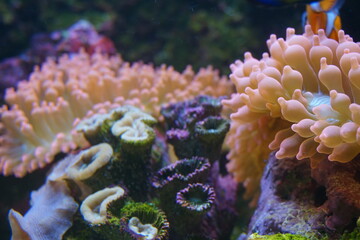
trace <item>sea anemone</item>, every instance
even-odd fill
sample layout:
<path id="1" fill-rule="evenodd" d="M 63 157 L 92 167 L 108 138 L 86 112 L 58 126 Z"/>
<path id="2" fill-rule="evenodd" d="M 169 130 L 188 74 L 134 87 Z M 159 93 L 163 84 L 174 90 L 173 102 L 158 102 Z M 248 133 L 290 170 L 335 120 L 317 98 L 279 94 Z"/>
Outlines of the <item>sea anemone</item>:
<path id="1" fill-rule="evenodd" d="M 270 54 L 264 53 L 261 60 L 254 59 L 249 52 L 245 53 L 245 62 L 238 60 L 231 66 L 232 73 L 230 77 L 236 88 L 238 93 L 234 94 L 230 100 L 223 100 L 223 104 L 236 111 L 231 115 L 232 123 L 227 143 L 230 147 L 228 170 L 234 174 L 235 179 L 246 184 L 248 197 L 256 194 L 265 160 L 269 154 L 270 150 L 276 150 L 276 158 L 296 157 L 298 159 L 310 158 L 312 167 L 316 167 L 317 163 L 323 158 L 327 158 L 331 161 L 343 162 L 350 162 L 360 151 L 360 140 L 359 136 L 360 118 L 359 92 L 360 88 L 360 46 L 342 31 L 338 32 L 339 41 L 328 39 L 323 30 L 319 30 L 316 36 L 308 25 L 303 35 L 295 35 L 294 29 L 288 27 L 286 40 L 272 35 L 267 42 Z"/>
<path id="2" fill-rule="evenodd" d="M 208 94 L 214 96 L 229 95 L 232 90 L 230 82 L 225 78 L 220 78 L 218 72 L 209 67 L 196 73 L 188 66 L 182 74 L 164 65 L 157 68 L 141 63 L 130 64 L 123 61 L 119 55 L 112 56 L 96 53 L 91 56 L 84 52 L 70 56 L 64 55 L 56 61 L 50 59 L 40 67 L 36 67 L 28 81 L 19 82 L 17 90 L 11 88 L 7 90 L 5 99 L 7 103 L 0 110 L 0 171 L 5 175 L 13 175 L 21 177 L 52 162 L 56 154 L 60 152 L 66 152 L 87 145 L 84 139 L 73 136 L 72 131 L 79 119 L 91 116 L 96 113 L 108 112 L 108 110 L 121 105 L 127 104 L 136 106 L 158 118 L 160 113 L 160 108 L 163 103 L 171 103 L 188 99 L 200 94 Z"/>

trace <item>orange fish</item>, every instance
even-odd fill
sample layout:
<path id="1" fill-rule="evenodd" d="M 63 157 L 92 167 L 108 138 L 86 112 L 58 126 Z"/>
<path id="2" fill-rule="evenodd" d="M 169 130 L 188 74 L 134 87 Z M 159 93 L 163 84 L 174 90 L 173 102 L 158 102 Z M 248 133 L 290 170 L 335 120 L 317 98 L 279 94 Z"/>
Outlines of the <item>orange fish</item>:
<path id="1" fill-rule="evenodd" d="M 324 29 L 328 37 L 338 40 L 337 33 L 341 28 L 341 20 L 339 16 L 339 10 L 343 4 L 345 0 L 324 0 L 320 1 L 311 3 L 306 6 L 306 12 L 304 18 L 307 24 L 310 24 L 313 31 L 316 32 L 320 29 Z"/>
<path id="2" fill-rule="evenodd" d="M 346 0 L 323 0 L 319 1 L 311 0 L 250 0 L 250 1 L 258 3 L 265 5 L 276 6 L 281 6 L 295 4 L 306 4 L 306 11 L 303 16 L 303 23 L 311 25 L 313 31 L 316 32 L 320 29 L 324 29 L 328 37 L 332 38 L 337 40 L 337 33 L 341 28 L 341 20 L 339 16 L 339 10 L 345 1 Z"/>

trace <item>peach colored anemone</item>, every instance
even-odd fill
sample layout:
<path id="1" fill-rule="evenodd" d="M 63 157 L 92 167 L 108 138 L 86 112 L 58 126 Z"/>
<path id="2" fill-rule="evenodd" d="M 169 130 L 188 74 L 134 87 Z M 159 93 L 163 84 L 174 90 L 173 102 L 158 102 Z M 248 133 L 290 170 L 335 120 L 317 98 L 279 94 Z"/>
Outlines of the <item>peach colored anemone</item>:
<path id="1" fill-rule="evenodd" d="M 127 104 L 136 106 L 158 118 L 161 104 L 166 103 L 186 100 L 200 94 L 208 94 L 214 96 L 229 95 L 232 90 L 231 82 L 224 78 L 220 78 L 218 72 L 209 67 L 201 70 L 195 74 L 189 65 L 182 74 L 170 67 L 162 66 L 158 68 L 142 63 L 135 63 L 131 65 L 125 62 L 118 56 L 110 57 L 97 53 L 90 56 L 83 52 L 71 56 L 65 55 L 59 58 L 57 62 L 50 59 L 40 67 L 35 68 L 28 81 L 20 82 L 17 90 L 7 89 L 5 100 L 9 106 L 4 105 L 0 110 L 0 171 L 5 175 L 13 174 L 19 178 L 51 162 L 56 154 L 60 152 L 68 152 L 73 149 L 86 145 L 86 141 L 82 137 L 72 133 L 72 130 L 81 118 L 88 117 L 96 113 L 103 112 L 120 105 Z"/>
<path id="2" fill-rule="evenodd" d="M 231 67 L 232 73 L 230 77 L 238 92 L 228 100 L 224 100 L 223 104 L 234 111 L 231 115 L 232 123 L 227 142 L 230 147 L 228 170 L 233 173 L 236 179 L 248 186 L 248 196 L 256 194 L 265 160 L 271 150 L 276 150 L 276 157 L 280 159 L 291 157 L 299 159 L 311 158 L 312 167 L 316 167 L 317 162 L 326 156 L 330 161 L 349 162 L 360 152 L 360 46 L 341 30 L 338 33 L 339 41 L 327 38 L 323 30 L 319 30 L 317 35 L 312 32 L 310 26 L 306 26 L 304 35 L 296 35 L 294 29 L 288 27 L 286 40 L 272 35 L 267 42 L 270 54 L 264 53 L 261 60 L 253 58 L 249 52 L 245 53 L 245 61 L 237 60 Z"/>

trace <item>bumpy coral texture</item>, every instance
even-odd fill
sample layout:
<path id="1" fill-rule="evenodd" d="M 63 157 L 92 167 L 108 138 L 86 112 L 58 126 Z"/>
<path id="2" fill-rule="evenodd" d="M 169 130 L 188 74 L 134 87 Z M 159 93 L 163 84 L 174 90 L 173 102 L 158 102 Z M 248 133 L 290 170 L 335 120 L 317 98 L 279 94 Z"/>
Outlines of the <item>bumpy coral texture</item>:
<path id="1" fill-rule="evenodd" d="M 68 152 L 76 147 L 85 145 L 86 141 L 72 136 L 71 132 L 78 119 L 100 112 L 104 112 L 109 109 L 124 104 L 129 104 L 137 106 L 158 118 L 160 109 L 162 103 L 182 101 L 200 94 L 206 94 L 214 96 L 230 95 L 231 83 L 224 78 L 220 78 L 217 72 L 210 67 L 199 71 L 196 75 L 190 67 L 186 68 L 182 74 L 170 67 L 162 66 L 158 68 L 141 63 L 130 64 L 122 61 L 120 56 L 109 57 L 98 53 L 90 56 L 83 52 L 71 56 L 64 55 L 57 62 L 49 60 L 31 74 L 29 81 L 24 81 L 19 84 L 17 90 L 8 89 L 6 95 L 7 106 L 3 106 L 0 110 L 0 171 L 5 175 L 14 175 L 20 177 L 39 168 L 43 167 L 53 160 L 54 156 L 60 152 Z"/>
<path id="2" fill-rule="evenodd" d="M 322 29 L 315 35 L 311 30 L 310 26 L 307 26 L 303 35 L 296 35 L 294 29 L 288 28 L 286 40 L 272 35 L 267 42 L 270 54 L 264 52 L 262 60 L 255 59 L 247 51 L 244 62 L 237 60 L 231 67 L 232 73 L 230 77 L 237 90 L 230 100 L 223 100 L 224 105 L 231 108 L 234 112 L 231 116 L 232 122 L 228 142 L 230 148 L 228 170 L 233 173 L 237 180 L 246 183 L 248 196 L 253 196 L 256 192 L 262 170 L 270 150 L 276 150 L 276 157 L 280 159 L 294 156 L 298 159 L 310 158 L 314 168 L 321 159 L 326 157 L 331 161 L 350 162 L 360 151 L 360 47 L 347 35 L 342 30 L 338 32 L 339 41 L 328 39 Z"/>

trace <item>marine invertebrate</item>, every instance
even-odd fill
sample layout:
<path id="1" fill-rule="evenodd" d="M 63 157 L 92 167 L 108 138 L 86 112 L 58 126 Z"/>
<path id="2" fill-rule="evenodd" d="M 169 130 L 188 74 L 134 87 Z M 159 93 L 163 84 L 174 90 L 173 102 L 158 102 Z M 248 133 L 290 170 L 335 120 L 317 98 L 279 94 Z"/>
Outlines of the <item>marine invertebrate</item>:
<path id="1" fill-rule="evenodd" d="M 0 74 L 2 78 L 0 85 L 0 93 L 1 105 L 3 104 L 3 100 L 5 93 L 5 89 L 12 87 L 16 88 L 18 82 L 28 78 L 30 73 L 33 71 L 34 66 L 41 64 L 49 57 L 58 57 L 65 53 L 70 54 L 77 54 L 82 47 L 87 53 L 92 54 L 97 50 L 105 54 L 115 54 L 116 50 L 112 41 L 108 38 L 98 33 L 93 25 L 89 22 L 85 20 L 80 20 L 67 29 L 59 30 L 49 33 L 38 33 L 32 36 L 29 48 L 17 56 L 6 59 L 0 62 Z M 27 39 L 31 39 L 29 35 Z M 3 57 L 7 57 L 5 54 Z"/>
<path id="2" fill-rule="evenodd" d="M 23 216 L 15 210 L 10 210 L 9 215 L 9 220 L 12 230 L 12 239 L 62 239 L 64 234 L 72 225 L 72 219 L 78 208 L 78 205 L 70 195 L 70 192 L 64 181 L 47 181 L 40 189 L 31 193 L 31 199 L 32 205 L 29 211 Z"/>
<path id="3" fill-rule="evenodd" d="M 110 110 L 108 112 L 95 114 L 76 123 L 75 131 L 82 133 L 86 139 L 88 141 L 93 145 L 98 143 L 107 142 L 111 144 L 115 147 L 119 145 L 133 144 L 140 141 L 145 142 L 147 141 L 152 142 L 155 138 L 153 129 L 150 127 L 157 122 L 155 118 L 148 114 L 133 106 L 125 105 L 126 106 L 117 107 Z"/>
<path id="4" fill-rule="evenodd" d="M 127 200 L 126 192 L 119 186 L 111 187 L 102 189 L 88 196 L 82 201 L 79 212 L 75 216 L 73 225 L 65 235 L 65 239 L 119 239 L 121 232 L 119 221 L 116 216 Z"/>
<path id="5" fill-rule="evenodd" d="M 111 205 L 113 205 L 117 202 L 122 201 L 125 195 L 125 191 L 120 187 L 116 186 L 111 188 L 105 188 L 94 193 L 88 196 L 82 203 L 80 207 L 80 211 L 85 221 L 92 225 L 105 224 L 108 213 L 111 209 Z M 121 209 L 117 209 L 118 212 Z"/>
<path id="6" fill-rule="evenodd" d="M 84 187 L 85 184 L 93 190 L 93 191 L 101 189 L 114 182 L 109 170 L 109 166 L 111 166 L 113 151 L 112 147 L 108 143 L 103 143 L 91 147 L 91 148 L 82 151 L 76 155 L 65 171 L 66 177 L 64 177 L 68 179 L 74 181 L 76 185 Z"/>
<path id="7" fill-rule="evenodd" d="M 211 207 L 215 200 L 215 193 L 213 188 L 208 185 L 204 185 L 200 183 L 196 183 L 194 184 L 190 184 L 185 188 L 179 191 L 176 196 L 176 203 L 182 207 L 185 211 L 202 213 L 208 211 Z"/>
<path id="8" fill-rule="evenodd" d="M 122 229 L 125 236 L 127 233 L 130 239 L 136 239 L 143 240 L 141 239 L 152 240 L 163 240 L 168 239 L 169 235 L 169 224 L 165 215 L 161 210 L 157 208 L 153 205 L 148 203 L 127 202 L 120 212 L 120 220 Z"/>
<path id="9" fill-rule="evenodd" d="M 126 105 L 124 106 L 115 108 L 107 113 L 102 113 L 96 114 L 89 118 L 85 119 L 78 124 L 76 129 L 80 134 L 84 134 L 85 138 L 92 144 L 97 144 L 102 142 L 106 142 L 110 144 L 114 150 L 114 154 L 109 165 L 105 167 L 105 175 L 103 170 L 99 178 L 97 173 L 94 177 L 96 179 L 95 183 L 89 185 L 94 186 L 102 184 L 101 188 L 107 186 L 102 183 L 102 180 L 107 178 L 109 184 L 114 182 L 123 184 L 127 189 L 130 196 L 135 200 L 145 200 L 148 192 L 150 171 L 151 150 L 155 139 L 155 131 L 151 126 L 156 123 L 156 119 L 146 113 L 135 107 Z M 112 151 L 108 154 L 111 158 Z M 72 170 L 70 166 L 69 171 Z M 98 144 L 101 146 L 104 144 Z"/>
<path id="10" fill-rule="evenodd" d="M 128 225 L 128 229 L 135 235 L 137 235 L 143 239 L 147 240 L 151 240 L 155 238 L 157 234 L 158 230 L 158 229 L 154 227 L 150 224 L 142 224 L 138 218 L 137 217 L 133 217 L 129 220 Z"/>
<path id="11" fill-rule="evenodd" d="M 210 170 L 210 165 L 209 161 L 205 158 L 199 157 L 194 157 L 189 159 L 183 159 L 178 161 L 159 170 L 155 176 L 152 185 L 156 189 L 160 192 L 160 200 L 165 204 L 173 204 L 176 197 L 176 193 L 180 190 L 185 187 L 190 183 L 204 182 L 207 178 Z M 172 199 L 168 201 L 169 198 Z"/>
<path id="12" fill-rule="evenodd" d="M 200 232 L 192 231 L 200 226 L 200 223 L 204 215 L 213 205 L 215 194 L 213 189 L 211 186 L 202 184 L 208 179 L 211 165 L 206 158 L 198 157 L 195 156 L 189 159 L 183 159 L 178 161 L 159 170 L 152 183 L 153 186 L 157 191 L 159 195 L 160 207 L 166 214 L 172 227 L 171 227 L 170 235 L 171 239 L 184 239 L 186 233 L 193 234 Z M 190 225 L 183 220 L 192 215 Z M 195 218 L 198 221 L 195 223 Z"/>
<path id="13" fill-rule="evenodd" d="M 209 185 L 204 184 L 200 183 L 193 183 L 195 184 L 190 184 L 185 188 L 176 193 L 176 203 L 175 207 L 172 212 L 169 212 L 169 219 L 174 220 L 170 222 L 175 226 L 173 228 L 176 232 L 178 236 L 182 236 L 181 240 L 185 236 L 191 235 L 196 236 L 202 236 L 206 235 L 201 227 L 204 217 L 211 209 L 215 204 L 215 192 L 213 188 Z"/>
<path id="14" fill-rule="evenodd" d="M 167 141 L 173 145 L 176 154 L 178 158 L 189 158 L 195 156 L 201 156 L 209 159 L 211 163 L 212 163 L 219 158 L 223 141 L 230 125 L 229 120 L 221 117 L 220 115 L 222 108 L 220 100 L 224 98 L 215 98 L 208 96 L 199 96 L 194 99 L 169 105 L 162 108 L 161 113 L 164 117 L 166 124 L 166 130 Z"/>
<path id="15" fill-rule="evenodd" d="M 196 73 L 189 67 L 182 73 L 177 72 L 171 67 L 162 66 L 157 68 L 141 63 L 130 64 L 123 61 L 119 55 L 109 57 L 100 53 L 96 53 L 91 56 L 84 52 L 70 56 L 64 55 L 56 61 L 50 59 L 40 67 L 35 68 L 28 81 L 20 82 L 17 90 L 8 89 L 5 97 L 7 104 L 0 109 L 1 123 L 0 171 L 5 175 L 13 174 L 20 177 L 51 162 L 56 154 L 60 152 L 68 152 L 72 149 L 86 145 L 85 139 L 78 139 L 71 134 L 77 118 L 89 117 L 95 113 L 107 111 L 119 105 L 130 104 L 138 107 L 158 118 L 161 104 L 185 100 L 199 94 L 207 94 L 215 96 L 228 95 L 231 91 L 231 87 L 226 78 L 220 78 L 217 72 L 210 67 Z"/>
<path id="16" fill-rule="evenodd" d="M 237 180 L 245 183 L 248 188 L 248 195 L 253 195 L 256 191 L 264 164 L 263 160 L 267 158 L 270 150 L 276 150 L 276 158 L 295 157 L 299 159 L 310 158 L 313 168 L 323 158 L 327 158 L 331 161 L 344 162 L 350 162 L 360 151 L 360 147 L 357 133 L 360 125 L 359 116 L 359 76 L 360 47 L 348 36 L 342 30 L 338 32 L 339 41 L 328 39 L 323 30 L 319 30 L 316 36 L 308 25 L 303 35 L 296 35 L 294 29 L 288 27 L 286 40 L 272 35 L 267 42 L 270 54 L 265 53 L 260 61 L 252 57 L 250 53 L 245 53 L 245 62 L 237 61 L 231 65 L 232 73 L 230 77 L 237 89 L 238 93 L 233 95 L 230 100 L 223 100 L 223 104 L 231 108 L 236 112 L 231 115 L 232 122 L 228 142 L 231 148 L 228 156 L 231 161 L 228 165 L 228 170 L 233 173 Z"/>

